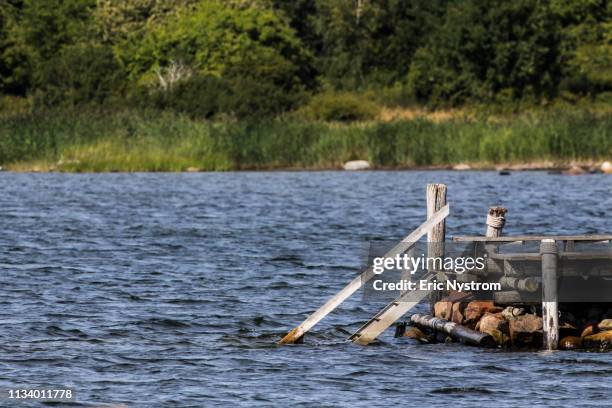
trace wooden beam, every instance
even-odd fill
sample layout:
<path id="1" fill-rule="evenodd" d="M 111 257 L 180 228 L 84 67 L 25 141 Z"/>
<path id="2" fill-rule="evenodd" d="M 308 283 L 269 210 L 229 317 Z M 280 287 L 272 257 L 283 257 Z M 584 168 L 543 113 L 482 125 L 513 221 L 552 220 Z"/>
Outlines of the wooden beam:
<path id="1" fill-rule="evenodd" d="M 350 341 L 362 345 L 367 345 L 373 341 L 390 326 L 423 300 L 431 291 L 407 291 L 386 306 L 351 336 L 349 338 Z M 436 274 L 429 273 L 420 280 L 429 282 Z"/>
<path id="2" fill-rule="evenodd" d="M 544 239 L 552 239 L 555 241 L 608 241 L 612 240 L 612 235 L 586 235 L 570 236 L 566 235 L 552 236 L 537 236 L 523 235 L 521 236 L 505 236 L 497 237 L 475 236 L 457 236 L 452 239 L 455 242 L 505 242 L 528 241 L 541 241 Z"/>
<path id="3" fill-rule="evenodd" d="M 562 252 L 557 255 L 563 260 L 579 260 L 583 261 L 592 260 L 605 260 L 612 259 L 612 251 L 599 251 L 595 252 Z M 530 262 L 540 261 L 540 253 L 529 253 L 525 252 L 523 253 L 502 253 L 504 254 L 494 253 L 490 254 L 490 259 L 502 261 L 517 262 L 523 261 L 524 262 Z"/>
<path id="4" fill-rule="evenodd" d="M 371 279 L 374 275 L 372 267 L 370 266 L 346 286 L 342 290 L 332 297 L 298 326 L 292 330 L 278 342 L 281 344 L 291 344 L 296 342 L 307 332 L 360 288 L 363 284 Z M 436 225 L 445 219 L 449 214 L 449 206 L 446 205 L 420 226 L 384 255 L 384 257 L 392 257 L 405 252 L 410 248 Z"/>

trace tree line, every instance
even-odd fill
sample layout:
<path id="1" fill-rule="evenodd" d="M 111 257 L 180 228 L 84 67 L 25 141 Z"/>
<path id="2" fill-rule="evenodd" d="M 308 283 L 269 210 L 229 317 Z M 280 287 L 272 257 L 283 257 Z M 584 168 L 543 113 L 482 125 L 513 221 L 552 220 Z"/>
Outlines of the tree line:
<path id="1" fill-rule="evenodd" d="M 273 116 L 312 104 L 313 95 L 359 93 L 374 90 L 389 102 L 401 105 L 456 106 L 468 103 L 511 103 L 523 101 L 541 104 L 556 99 L 596 98 L 612 91 L 612 41 L 611 4 L 606 0 L 267 0 L 0 0 L 0 94 L 27 98 L 35 108 L 122 104 L 172 110 L 203 118 L 229 115 L 234 117 Z"/>

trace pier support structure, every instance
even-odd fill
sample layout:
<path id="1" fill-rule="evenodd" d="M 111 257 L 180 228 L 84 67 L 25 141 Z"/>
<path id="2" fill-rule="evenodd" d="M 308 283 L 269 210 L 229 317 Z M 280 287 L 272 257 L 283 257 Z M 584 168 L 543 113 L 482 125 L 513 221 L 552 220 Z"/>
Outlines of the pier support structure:
<path id="1" fill-rule="evenodd" d="M 542 312 L 544 348 L 548 350 L 555 350 L 558 348 L 559 336 L 559 327 L 558 296 L 557 292 L 558 286 L 558 252 L 555 240 L 551 239 L 543 239 L 540 246 L 542 277 Z"/>
<path id="2" fill-rule="evenodd" d="M 447 192 L 447 186 L 444 184 L 428 184 L 426 190 L 427 219 L 431 217 L 447 204 L 446 198 Z M 427 235 L 427 256 L 433 258 L 440 257 L 444 257 L 444 245 L 446 234 L 445 221 L 443 220 L 432 228 Z M 439 291 L 432 291 L 429 297 L 430 306 L 432 315 L 434 314 L 434 309 L 435 303 L 443 297 L 443 293 Z"/>

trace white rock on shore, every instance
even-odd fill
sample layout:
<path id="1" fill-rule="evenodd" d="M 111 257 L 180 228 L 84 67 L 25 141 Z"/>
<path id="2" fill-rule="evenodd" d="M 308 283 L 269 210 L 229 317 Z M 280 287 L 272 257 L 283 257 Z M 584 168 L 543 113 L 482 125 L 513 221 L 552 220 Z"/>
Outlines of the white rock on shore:
<path id="1" fill-rule="evenodd" d="M 461 163 L 453 166 L 453 170 L 461 171 L 470 170 L 471 170 L 471 166 L 467 164 L 463 163 Z"/>
<path id="2" fill-rule="evenodd" d="M 344 170 L 352 171 L 361 170 L 365 170 L 370 169 L 371 166 L 369 162 L 365 160 L 355 160 L 351 161 L 345 162 L 343 166 Z"/>
<path id="3" fill-rule="evenodd" d="M 569 169 L 564 172 L 563 174 L 570 175 L 580 175 L 588 173 L 581 167 L 576 165 L 572 165 Z"/>
<path id="4" fill-rule="evenodd" d="M 612 174 L 612 163 L 608 161 L 606 161 L 601 164 L 600 169 L 603 173 L 608 174 Z"/>

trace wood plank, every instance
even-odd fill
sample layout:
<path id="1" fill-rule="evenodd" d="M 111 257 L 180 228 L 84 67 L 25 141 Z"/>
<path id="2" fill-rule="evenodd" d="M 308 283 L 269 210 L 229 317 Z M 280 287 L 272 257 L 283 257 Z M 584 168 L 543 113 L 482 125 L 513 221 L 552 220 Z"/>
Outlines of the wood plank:
<path id="1" fill-rule="evenodd" d="M 591 252 L 563 252 L 559 253 L 559 258 L 563 260 L 603 260 L 612 259 L 612 251 L 595 251 Z M 539 253 L 526 253 L 497 253 L 489 254 L 489 259 L 509 261 L 512 262 L 521 261 L 540 262 L 541 258 Z"/>
<path id="2" fill-rule="evenodd" d="M 612 235 L 574 235 L 576 236 L 567 235 L 535 236 L 525 235 L 519 236 L 503 236 L 497 237 L 475 236 L 457 236 L 452 239 L 455 242 L 504 242 L 527 241 L 541 241 L 544 239 L 552 239 L 556 241 L 608 241 L 612 240 Z"/>
<path id="3" fill-rule="evenodd" d="M 319 322 L 355 292 L 360 289 L 363 283 L 369 281 L 374 275 L 372 267 L 370 266 L 346 286 L 342 290 L 332 297 L 298 326 L 291 331 L 279 341 L 279 344 L 290 344 L 294 343 Z M 439 211 L 421 225 L 384 255 L 384 257 L 392 257 L 405 252 L 410 248 L 436 225 L 445 219 L 449 214 L 449 205 L 447 205 Z"/>
<path id="4" fill-rule="evenodd" d="M 373 341 L 390 326 L 423 300 L 431 291 L 407 291 L 386 306 L 367 322 L 362 327 L 349 337 L 349 340 L 360 345 L 367 345 Z M 430 281 L 436 274 L 429 272 L 421 280 Z"/>

